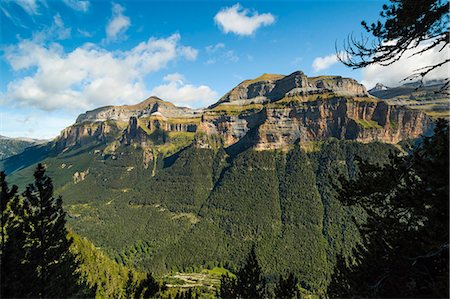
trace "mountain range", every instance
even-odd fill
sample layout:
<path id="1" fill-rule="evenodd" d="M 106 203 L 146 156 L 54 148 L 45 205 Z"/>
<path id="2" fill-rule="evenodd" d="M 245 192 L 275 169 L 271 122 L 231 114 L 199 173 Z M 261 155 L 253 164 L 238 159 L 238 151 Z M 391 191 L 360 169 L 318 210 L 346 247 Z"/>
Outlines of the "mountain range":
<path id="1" fill-rule="evenodd" d="M 417 82 L 411 82 L 395 87 L 388 87 L 380 83 L 376 84 L 376 86 L 368 91 L 371 95 L 384 100 L 391 104 L 404 106 L 411 109 L 423 111 L 428 115 L 435 118 L 441 118 L 450 119 L 450 104 L 448 96 L 448 92 L 443 89 L 447 81 L 445 80 L 432 80 L 423 83 Z"/>
<path id="2" fill-rule="evenodd" d="M 245 257 L 251 245 L 256 244 L 263 271 L 270 280 L 278 273 L 298 272 L 302 287 L 317 293 L 323 292 L 328 284 L 337 253 L 349 257 L 359 240 L 355 221 L 364 221 L 365 215 L 361 209 L 342 206 L 333 188 L 340 177 L 354 177 L 358 175 L 357 157 L 372 163 L 386 163 L 390 154 L 404 152 L 409 141 L 429 132 L 433 126 L 433 119 L 421 110 L 414 110 L 376 97 L 355 80 L 336 76 L 308 77 L 300 71 L 288 75 L 264 74 L 258 78 L 243 81 L 212 105 L 203 109 L 179 107 L 156 97 L 151 97 L 135 105 L 103 107 L 81 114 L 73 125 L 64 129 L 58 137 L 48 143 L 29 147 L 22 153 L 0 161 L 0 169 L 7 170 L 9 181 L 23 187 L 28 181 L 37 162 L 43 162 L 54 182 L 56 194 L 62 194 L 72 230 L 88 239 L 117 262 L 161 275 L 174 271 L 183 271 L 218 265 L 234 270 Z"/>
<path id="3" fill-rule="evenodd" d="M 156 97 L 152 97 L 136 105 L 103 107 L 80 115 L 74 125 L 64 130 L 58 139 L 57 146 L 62 149 L 82 144 L 91 138 L 103 139 L 112 134 L 120 132 L 121 128 L 127 128 L 127 134 L 119 138 L 121 143 L 128 143 L 132 140 L 137 141 L 144 145 L 148 143 L 150 134 L 155 128 L 168 132 L 204 133 L 208 136 L 219 136 L 225 148 L 277 149 L 292 145 L 297 139 L 301 142 L 320 141 L 330 137 L 364 142 L 377 141 L 396 143 L 403 139 L 417 137 L 425 131 L 431 120 L 423 113 L 413 111 L 381 101 L 369 94 L 363 86 L 353 79 L 329 76 L 307 78 L 302 72 L 296 72 L 287 76 L 265 74 L 255 79 L 244 81 L 222 97 L 218 102 L 205 109 L 194 110 L 175 106 Z"/>
<path id="4" fill-rule="evenodd" d="M 41 144 L 47 142 L 44 140 L 35 139 L 27 138 L 11 138 L 4 136 L 0 136 L 0 160 L 22 153 L 26 148 L 34 145 Z"/>

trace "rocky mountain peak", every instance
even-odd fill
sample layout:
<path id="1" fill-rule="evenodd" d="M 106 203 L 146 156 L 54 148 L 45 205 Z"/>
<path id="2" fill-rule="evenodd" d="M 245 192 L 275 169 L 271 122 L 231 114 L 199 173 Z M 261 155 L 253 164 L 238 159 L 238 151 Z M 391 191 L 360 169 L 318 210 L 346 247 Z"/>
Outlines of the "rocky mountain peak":
<path id="1" fill-rule="evenodd" d="M 280 100 L 287 96 L 306 96 L 311 94 L 332 93 L 339 95 L 368 96 L 367 92 L 364 86 L 353 79 L 348 78 L 344 78 L 340 76 L 330 76 L 308 77 L 301 71 L 296 71 L 287 76 L 275 74 L 264 74 L 252 80 L 245 80 L 226 94 L 215 104 L 210 107 L 211 108 L 221 104 L 228 103 L 235 105 L 259 104 L 263 104 Z"/>
<path id="2" fill-rule="evenodd" d="M 86 112 L 78 116 L 76 123 L 102 121 L 110 120 L 127 122 L 132 117 L 139 118 L 149 116 L 157 112 L 165 117 L 191 117 L 194 115 L 195 111 L 189 108 L 183 107 L 178 107 L 171 103 L 162 100 L 153 96 L 135 105 L 111 106 L 107 106 Z"/>
<path id="3" fill-rule="evenodd" d="M 390 88 L 381 83 L 377 83 L 373 88 L 369 90 L 369 92 L 376 91 L 380 91 L 389 89 Z"/>

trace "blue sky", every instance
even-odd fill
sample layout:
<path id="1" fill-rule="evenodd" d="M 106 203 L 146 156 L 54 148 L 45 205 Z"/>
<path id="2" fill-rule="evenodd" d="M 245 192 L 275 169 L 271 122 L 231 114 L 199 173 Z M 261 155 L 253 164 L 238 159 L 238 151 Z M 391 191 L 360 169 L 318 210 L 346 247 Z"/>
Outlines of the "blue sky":
<path id="1" fill-rule="evenodd" d="M 338 63 L 335 56 L 335 42 L 341 43 L 349 33 L 359 34 L 363 31 L 360 25 L 361 20 L 376 21 L 384 1 L 369 0 L 349 1 L 155 1 L 121 1 L 67 0 L 55 1 L 23 0 L 1 1 L 0 114 L 0 135 L 45 138 L 55 137 L 63 128 L 73 123 L 78 114 L 100 106 L 138 103 L 153 94 L 179 105 L 199 108 L 213 103 L 242 80 L 256 77 L 264 73 L 288 74 L 300 69 L 310 76 L 329 74 L 355 78 L 370 88 L 378 81 L 390 85 L 397 85 L 403 74 L 398 67 L 394 73 L 378 69 L 353 71 Z"/>

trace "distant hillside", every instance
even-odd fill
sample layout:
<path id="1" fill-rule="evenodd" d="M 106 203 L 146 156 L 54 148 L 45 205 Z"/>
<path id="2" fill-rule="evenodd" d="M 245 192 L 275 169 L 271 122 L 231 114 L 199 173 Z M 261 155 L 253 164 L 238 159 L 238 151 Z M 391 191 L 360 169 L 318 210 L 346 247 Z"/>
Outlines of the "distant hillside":
<path id="1" fill-rule="evenodd" d="M 39 144 L 44 142 L 45 141 L 35 139 L 21 138 L 11 138 L 3 136 L 0 135 L 0 160 L 7 158 L 11 156 L 16 155 L 21 153 L 27 148 L 34 145 Z"/>
<path id="2" fill-rule="evenodd" d="M 376 84 L 376 86 L 368 91 L 372 96 L 385 100 L 391 104 L 405 106 L 409 108 L 422 111 L 433 118 L 437 118 L 441 117 L 449 119 L 450 117 L 450 104 L 448 96 L 440 91 L 444 84 L 444 80 L 435 80 L 425 83 L 423 87 L 417 82 L 407 83 L 403 85 L 395 87 L 387 87 L 380 83 Z"/>

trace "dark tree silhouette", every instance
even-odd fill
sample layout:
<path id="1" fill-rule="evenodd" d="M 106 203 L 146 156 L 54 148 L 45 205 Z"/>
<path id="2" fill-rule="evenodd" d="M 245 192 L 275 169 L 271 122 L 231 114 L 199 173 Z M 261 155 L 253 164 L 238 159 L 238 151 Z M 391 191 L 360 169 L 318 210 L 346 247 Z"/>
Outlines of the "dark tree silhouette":
<path id="1" fill-rule="evenodd" d="M 227 273 L 221 276 L 220 285 L 218 296 L 219 297 L 225 299 L 227 299 L 238 298 L 237 287 L 237 280 L 236 278 L 231 276 Z"/>
<path id="2" fill-rule="evenodd" d="M 193 299 L 194 297 L 192 290 L 192 289 L 189 288 L 187 291 L 178 291 L 175 296 L 175 299 Z"/>
<path id="3" fill-rule="evenodd" d="M 124 289 L 125 293 L 125 298 L 134 298 L 136 289 L 136 284 L 135 284 L 133 272 L 130 270 L 129 269 L 127 276 L 127 281 L 126 281 Z"/>
<path id="4" fill-rule="evenodd" d="M 140 282 L 139 286 L 137 287 L 136 294 L 136 298 L 144 298 L 144 299 L 148 298 L 152 298 L 161 290 L 161 286 L 159 284 L 153 276 L 152 273 L 147 273 L 146 278 Z"/>
<path id="5" fill-rule="evenodd" d="M 261 268 L 258 262 L 255 250 L 255 246 L 252 246 L 251 250 L 243 267 L 239 270 L 237 274 L 238 288 L 238 292 L 241 298 L 262 298 L 265 291 L 266 284 L 261 272 Z"/>
<path id="6" fill-rule="evenodd" d="M 30 296 L 42 298 L 64 298 L 72 296 L 77 290 L 77 283 L 78 278 L 75 274 L 78 265 L 75 256 L 71 253 L 69 248 L 73 240 L 67 238 L 67 233 L 65 215 L 62 206 L 62 197 L 57 198 L 53 197 L 53 185 L 51 180 L 45 173 L 45 167 L 39 163 L 34 174 L 35 182 L 27 187 L 23 195 L 27 210 L 27 220 L 29 227 L 29 232 L 27 236 L 26 253 L 26 263 L 30 270 L 28 284 L 30 287 Z"/>
<path id="7" fill-rule="evenodd" d="M 275 297 L 279 299 L 288 299 L 297 298 L 298 293 L 298 289 L 297 284 L 298 284 L 298 280 L 293 273 L 290 273 L 288 277 L 285 279 L 280 275 L 279 279 L 275 287 Z"/>
<path id="8" fill-rule="evenodd" d="M 20 203 L 19 199 L 16 195 L 17 191 L 17 187 L 13 186 L 10 190 L 6 181 L 6 176 L 4 172 L 0 172 L 0 179 L 1 191 L 0 195 L 1 207 L 1 219 L 2 235 L 1 242 L 0 275 L 1 279 L 0 286 L 0 297 L 4 298 L 21 297 L 26 295 L 26 288 L 24 285 L 25 270 L 21 262 L 25 257 L 23 248 L 25 243 L 26 236 L 23 224 L 23 208 Z"/>
<path id="9" fill-rule="evenodd" d="M 265 280 L 262 276 L 261 268 L 258 262 L 255 250 L 255 246 L 252 246 L 245 263 L 238 271 L 235 278 L 227 274 L 222 275 L 219 296 L 222 298 L 263 298 L 266 291 L 266 284 Z"/>
<path id="10" fill-rule="evenodd" d="M 380 14 L 384 20 L 369 25 L 365 20 L 361 23 L 363 27 L 372 37 L 363 37 L 359 39 L 351 35 L 344 42 L 344 51 L 336 50 L 339 60 L 344 64 L 355 69 L 377 64 L 386 66 L 398 61 L 407 51 L 412 50 L 412 56 L 418 55 L 436 48 L 440 51 L 448 51 L 449 39 L 449 2 L 445 0 L 390 0 L 390 4 L 385 4 Z M 417 70 L 405 79 L 414 80 L 420 80 L 422 84 L 425 76 L 438 68 L 445 66 L 450 60 L 448 56 L 444 60 Z M 450 82 L 447 78 L 442 91 L 448 92 Z M 420 44 L 424 44 L 424 48 L 417 48 Z"/>
<path id="11" fill-rule="evenodd" d="M 446 120 L 439 120 L 436 124 L 434 135 L 424 139 L 422 145 L 414 150 L 409 156 L 392 157 L 389 164 L 382 166 L 359 162 L 360 177 L 353 181 L 343 181 L 340 196 L 343 203 L 362 206 L 367 212 L 367 221 L 360 230 L 363 243 L 354 253 L 354 261 L 346 261 L 340 256 L 328 290 L 330 297 L 388 297 L 392 298 L 419 297 L 448 298 L 449 258 L 449 129 Z"/>
<path id="12" fill-rule="evenodd" d="M 1 215 L 0 219 L 1 231 L 1 251 L 3 252 L 5 244 L 6 230 L 6 224 L 9 214 L 7 207 L 9 202 L 16 196 L 18 188 L 14 185 L 10 190 L 6 181 L 6 176 L 5 172 L 1 171 L 0 174 L 0 188 L 1 186 L 0 195 L 0 209 Z"/>

